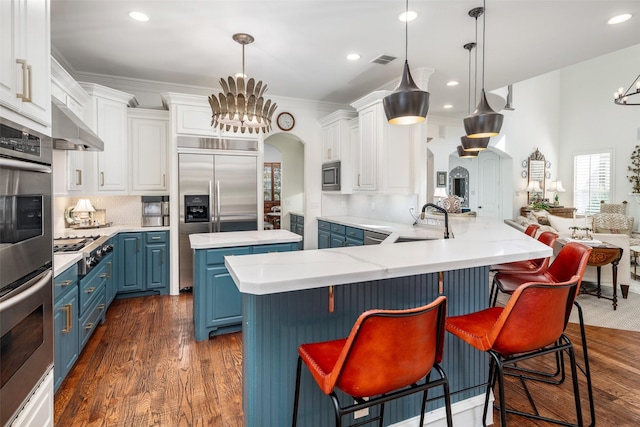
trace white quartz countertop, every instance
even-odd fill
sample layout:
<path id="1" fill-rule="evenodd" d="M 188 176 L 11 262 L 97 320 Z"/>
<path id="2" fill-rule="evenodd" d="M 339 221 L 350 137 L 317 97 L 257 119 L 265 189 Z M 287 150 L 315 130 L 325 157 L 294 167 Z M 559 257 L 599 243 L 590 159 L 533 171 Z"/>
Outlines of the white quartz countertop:
<path id="1" fill-rule="evenodd" d="M 455 238 L 401 243 L 252 255 L 225 258 L 225 263 L 240 292 L 249 294 L 262 295 L 352 283 L 489 265 L 499 263 L 552 256 L 551 248 L 500 221 L 477 218 L 454 220 Z M 411 237 L 396 229 L 400 236 Z M 355 223 L 346 224 L 365 228 Z M 333 217 L 324 219 L 334 221 Z"/>
<path id="2" fill-rule="evenodd" d="M 286 230 L 279 229 L 275 230 L 245 231 L 213 233 L 201 233 L 189 235 L 190 243 L 192 249 L 203 249 L 259 245 L 283 243 L 293 243 L 301 241 L 303 237 Z"/>
<path id="3" fill-rule="evenodd" d="M 81 260 L 82 256 L 80 253 L 68 253 L 66 254 L 54 254 L 53 259 L 53 271 L 54 277 L 62 273 L 68 268 L 74 264 Z"/>
<path id="4" fill-rule="evenodd" d="M 54 231 L 54 238 L 68 237 L 97 236 L 95 235 L 112 237 L 121 232 L 138 232 L 161 231 L 169 231 L 169 226 L 148 227 L 144 227 L 138 224 L 128 224 L 123 225 L 116 225 L 108 227 L 96 228 L 90 228 L 76 229 L 68 228 L 63 231 Z"/>

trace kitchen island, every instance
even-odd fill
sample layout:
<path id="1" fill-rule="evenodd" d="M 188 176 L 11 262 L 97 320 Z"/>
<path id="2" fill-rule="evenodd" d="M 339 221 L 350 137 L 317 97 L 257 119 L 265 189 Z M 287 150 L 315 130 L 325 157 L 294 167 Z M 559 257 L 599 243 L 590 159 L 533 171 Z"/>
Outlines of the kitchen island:
<path id="1" fill-rule="evenodd" d="M 455 239 L 316 250 L 225 258 L 225 265 L 242 295 L 243 329 L 243 408 L 245 425 L 290 425 L 292 412 L 297 348 L 301 343 L 341 338 L 347 335 L 359 314 L 371 308 L 400 309 L 424 305 L 442 294 L 448 296 L 448 315 L 452 316 L 479 310 L 488 307 L 489 283 L 489 268 L 491 264 L 550 256 L 552 249 L 500 222 L 476 218 L 450 222 Z M 488 368 L 486 355 L 473 349 L 447 334 L 443 367 L 448 374 L 454 402 L 455 425 L 480 425 L 484 390 L 480 385 L 486 381 Z M 321 393 L 307 371 L 303 372 L 298 424 L 306 426 L 332 426 L 334 416 L 329 399 Z M 393 424 L 417 417 L 420 405 L 418 395 L 387 404 L 384 417 Z M 437 399 L 428 405 L 431 420 L 441 417 L 443 402 Z"/>
<path id="2" fill-rule="evenodd" d="M 247 231 L 212 233 L 201 233 L 189 235 L 190 245 L 194 253 L 194 263 L 193 310 L 195 339 L 199 341 L 206 340 L 211 336 L 238 331 L 242 329 L 242 298 L 228 272 L 224 264 L 225 257 L 237 257 L 242 255 L 261 254 L 272 255 L 276 252 L 293 251 L 298 250 L 298 243 L 303 237 L 286 230 L 267 230 L 265 231 Z"/>

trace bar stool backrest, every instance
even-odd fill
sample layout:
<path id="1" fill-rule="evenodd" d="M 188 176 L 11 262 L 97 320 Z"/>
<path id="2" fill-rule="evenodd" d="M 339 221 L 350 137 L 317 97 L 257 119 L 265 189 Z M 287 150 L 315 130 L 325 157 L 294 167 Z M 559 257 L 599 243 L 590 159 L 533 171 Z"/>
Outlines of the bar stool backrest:
<path id="1" fill-rule="evenodd" d="M 529 225 L 528 225 L 524 232 L 525 234 L 529 236 L 534 237 L 537 231 L 540 227 L 538 224 L 531 224 Z"/>
<path id="2" fill-rule="evenodd" d="M 570 280 L 572 276 L 579 276 L 579 286 L 583 276 L 592 248 L 583 244 L 575 242 L 569 242 L 563 246 L 547 271 L 557 282 L 564 282 Z"/>
<path id="3" fill-rule="evenodd" d="M 362 397 L 373 396 L 396 390 L 415 383 L 429 373 L 434 364 L 442 362 L 446 312 L 446 297 L 441 296 L 429 304 L 419 308 L 404 310 L 372 310 L 362 313 L 355 323 L 332 373 L 337 387 L 353 397 Z"/>
<path id="4" fill-rule="evenodd" d="M 579 276 L 573 276 L 571 280 L 561 283 L 538 283 L 532 282 L 524 284 L 518 288 L 508 302 L 488 336 L 489 339 L 494 338 L 491 349 L 505 356 L 537 350 L 552 344 L 560 338 L 564 331 L 573 305 L 574 296 L 579 280 Z"/>

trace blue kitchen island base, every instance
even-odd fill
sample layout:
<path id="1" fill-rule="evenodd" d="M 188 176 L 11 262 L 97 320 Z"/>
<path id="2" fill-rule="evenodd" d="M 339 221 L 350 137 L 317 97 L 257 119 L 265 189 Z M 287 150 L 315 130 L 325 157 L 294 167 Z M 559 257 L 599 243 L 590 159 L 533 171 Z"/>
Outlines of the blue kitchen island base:
<path id="1" fill-rule="evenodd" d="M 335 339 L 347 336 L 360 313 L 372 308 L 402 309 L 424 305 L 444 293 L 448 298 L 448 316 L 454 316 L 479 310 L 488 307 L 488 286 L 489 268 L 485 266 L 444 272 L 441 286 L 438 273 L 363 282 L 333 287 L 334 311 L 329 311 L 329 291 L 327 287 L 263 295 L 243 294 L 243 406 L 245 426 L 285 426 L 291 424 L 297 355 L 297 347 L 303 343 Z M 442 366 L 448 376 L 454 404 L 471 398 L 476 406 L 482 403 L 488 372 L 487 355 L 472 348 L 453 336 L 446 334 L 445 352 Z M 303 370 L 298 419 L 298 425 L 309 427 L 334 425 L 334 414 L 330 399 L 321 392 L 307 370 Z M 389 403 L 385 407 L 385 423 L 396 423 L 419 416 L 421 395 L 414 395 Z M 427 412 L 443 406 L 443 398 L 428 403 Z M 439 392 L 434 390 L 429 397 L 437 397 Z M 372 409 L 369 416 L 375 416 L 377 409 Z"/>

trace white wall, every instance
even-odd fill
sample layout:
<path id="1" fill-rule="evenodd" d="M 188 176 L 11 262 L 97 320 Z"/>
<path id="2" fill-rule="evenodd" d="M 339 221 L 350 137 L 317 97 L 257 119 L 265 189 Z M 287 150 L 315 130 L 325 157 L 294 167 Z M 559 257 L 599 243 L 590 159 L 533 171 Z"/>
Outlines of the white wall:
<path id="1" fill-rule="evenodd" d="M 563 166 L 559 173 L 567 192 L 561 195 L 561 200 L 572 201 L 573 179 L 572 159 L 575 154 L 604 149 L 613 149 L 614 154 L 612 167 L 613 173 L 612 185 L 614 202 L 628 201 L 628 213 L 635 217 L 634 229 L 638 229 L 640 218 L 640 206 L 634 196 L 629 195 L 632 190 L 632 185 L 628 180 L 630 161 L 630 156 L 635 146 L 640 144 L 640 106 L 620 106 L 613 103 L 613 93 L 621 86 L 626 90 L 640 71 L 640 44 L 561 70 L 561 143 L 558 147 Z"/>

